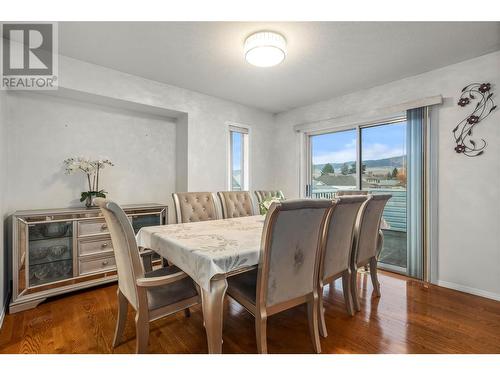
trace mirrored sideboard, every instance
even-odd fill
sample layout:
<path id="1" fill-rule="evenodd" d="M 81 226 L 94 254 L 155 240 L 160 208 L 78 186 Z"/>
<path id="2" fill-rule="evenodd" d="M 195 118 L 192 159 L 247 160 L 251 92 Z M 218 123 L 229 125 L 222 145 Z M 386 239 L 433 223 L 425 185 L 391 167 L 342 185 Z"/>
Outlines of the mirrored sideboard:
<path id="1" fill-rule="evenodd" d="M 9 312 L 13 313 L 35 307 L 49 297 L 110 282 L 117 281 L 115 262 L 112 244 L 107 226 L 98 207 L 88 209 L 83 207 L 48 210 L 16 211 L 12 218 L 12 263 L 13 289 Z M 162 225 L 167 224 L 168 206 L 159 204 L 124 205 L 123 207 L 136 234 L 143 226 Z M 157 256 L 153 264 L 161 264 L 161 259 Z"/>

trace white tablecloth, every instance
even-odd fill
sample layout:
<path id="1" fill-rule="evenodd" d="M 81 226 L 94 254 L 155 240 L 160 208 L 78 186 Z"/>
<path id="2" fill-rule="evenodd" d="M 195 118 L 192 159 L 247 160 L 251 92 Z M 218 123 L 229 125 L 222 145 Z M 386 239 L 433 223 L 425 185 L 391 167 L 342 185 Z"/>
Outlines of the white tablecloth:
<path id="1" fill-rule="evenodd" d="M 185 272 L 205 290 L 210 291 L 210 280 L 214 275 L 223 274 L 246 267 L 258 264 L 261 238 L 264 221 L 264 216 L 257 215 L 247 217 L 180 224 L 145 227 L 141 228 L 136 237 L 138 246 L 151 249 L 155 251 L 173 263 Z"/>
<path id="2" fill-rule="evenodd" d="M 185 272 L 203 288 L 210 291 L 210 279 L 217 274 L 223 274 L 246 267 L 258 264 L 261 238 L 264 221 L 264 216 L 257 215 L 247 217 L 180 224 L 144 227 L 140 229 L 136 237 L 138 246 L 151 249 L 155 251 L 173 263 Z M 390 227 L 386 221 L 382 218 L 381 229 L 386 229 Z"/>

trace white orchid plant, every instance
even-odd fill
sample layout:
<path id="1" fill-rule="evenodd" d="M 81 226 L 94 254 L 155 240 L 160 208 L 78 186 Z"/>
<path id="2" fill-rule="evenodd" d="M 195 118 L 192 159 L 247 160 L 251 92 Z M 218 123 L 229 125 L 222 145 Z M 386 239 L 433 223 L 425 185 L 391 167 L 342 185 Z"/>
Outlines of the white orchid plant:
<path id="1" fill-rule="evenodd" d="M 266 215 L 269 210 L 270 206 L 275 202 L 279 202 L 282 200 L 276 197 L 268 197 L 259 203 L 259 208 L 261 216 L 262 215 Z"/>
<path id="2" fill-rule="evenodd" d="M 86 201 L 86 206 L 91 206 L 93 197 L 106 197 L 107 192 L 102 189 L 99 189 L 99 179 L 100 171 L 107 166 L 115 166 L 110 160 L 106 159 L 91 160 L 91 159 L 83 157 L 75 157 L 64 160 L 65 172 L 68 176 L 79 171 L 86 175 L 88 184 L 88 191 L 82 192 L 81 195 L 80 202 Z"/>

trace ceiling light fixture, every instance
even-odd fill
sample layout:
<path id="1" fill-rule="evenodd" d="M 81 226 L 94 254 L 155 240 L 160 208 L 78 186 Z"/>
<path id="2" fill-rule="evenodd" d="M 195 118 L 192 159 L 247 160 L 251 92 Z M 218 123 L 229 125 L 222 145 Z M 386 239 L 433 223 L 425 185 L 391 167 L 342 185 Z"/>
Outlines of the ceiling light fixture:
<path id="1" fill-rule="evenodd" d="M 245 58 L 248 63 L 260 67 L 270 67 L 278 64 L 282 62 L 286 55 L 286 39 L 280 34 L 268 31 L 261 31 L 263 32 L 258 32 L 251 35 L 245 40 L 244 46 Z"/>

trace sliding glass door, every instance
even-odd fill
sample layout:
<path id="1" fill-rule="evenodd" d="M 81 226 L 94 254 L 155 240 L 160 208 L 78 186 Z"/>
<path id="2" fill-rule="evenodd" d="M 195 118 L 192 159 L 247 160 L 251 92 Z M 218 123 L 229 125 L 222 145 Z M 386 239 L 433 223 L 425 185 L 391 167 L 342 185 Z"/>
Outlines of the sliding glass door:
<path id="1" fill-rule="evenodd" d="M 338 190 L 365 190 L 372 194 L 388 194 L 392 195 L 384 211 L 383 218 L 384 245 L 379 260 L 379 266 L 393 271 L 418 277 L 422 276 L 409 271 L 409 259 L 421 259 L 422 255 L 416 256 L 410 252 L 421 252 L 423 249 L 410 246 L 413 250 L 409 251 L 408 228 L 412 225 L 407 192 L 409 167 L 408 150 L 414 136 L 409 130 L 405 116 L 388 122 L 339 131 L 317 134 L 310 134 L 308 138 L 309 169 L 306 196 L 313 198 L 334 198 Z M 414 218 L 413 225 L 421 232 L 414 235 L 422 236 L 421 227 Z M 413 176 L 422 172 L 414 170 Z"/>

